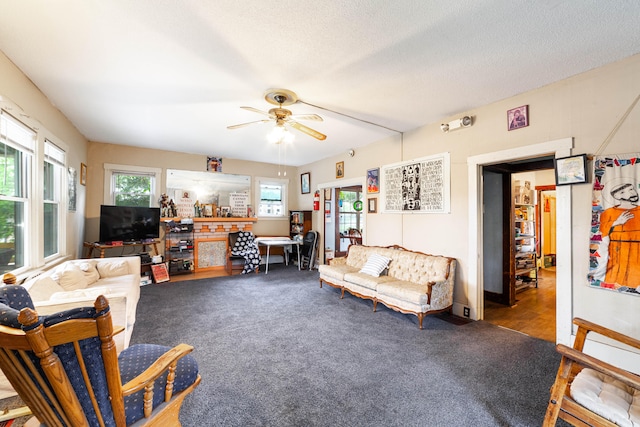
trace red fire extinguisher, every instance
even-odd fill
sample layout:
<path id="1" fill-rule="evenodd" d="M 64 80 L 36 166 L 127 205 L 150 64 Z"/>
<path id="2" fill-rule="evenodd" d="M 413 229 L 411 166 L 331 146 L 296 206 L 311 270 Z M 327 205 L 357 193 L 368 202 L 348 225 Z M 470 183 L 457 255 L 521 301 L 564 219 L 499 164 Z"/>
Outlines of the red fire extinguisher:
<path id="1" fill-rule="evenodd" d="M 314 195 L 313 202 L 313 207 L 314 211 L 318 211 L 320 207 L 320 196 L 319 191 L 316 191 Z"/>

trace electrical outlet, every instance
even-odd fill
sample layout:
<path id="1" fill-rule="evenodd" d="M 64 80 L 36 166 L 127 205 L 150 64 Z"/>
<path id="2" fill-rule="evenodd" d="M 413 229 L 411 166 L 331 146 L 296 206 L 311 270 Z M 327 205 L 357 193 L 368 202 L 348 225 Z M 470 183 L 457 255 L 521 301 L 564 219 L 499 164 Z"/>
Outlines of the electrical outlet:
<path id="1" fill-rule="evenodd" d="M 470 311 L 469 307 L 464 307 L 463 310 L 464 317 L 465 317 L 469 318 L 470 316 Z"/>

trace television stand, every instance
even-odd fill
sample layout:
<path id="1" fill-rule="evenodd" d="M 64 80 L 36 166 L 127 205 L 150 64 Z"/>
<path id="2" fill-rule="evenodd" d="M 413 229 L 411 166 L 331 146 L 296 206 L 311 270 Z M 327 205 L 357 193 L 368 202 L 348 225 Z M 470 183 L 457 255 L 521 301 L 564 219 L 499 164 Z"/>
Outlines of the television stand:
<path id="1" fill-rule="evenodd" d="M 85 253 L 83 254 L 83 258 L 93 258 L 97 252 L 100 258 L 105 258 L 105 252 L 110 249 L 118 248 L 121 252 L 116 256 L 123 256 L 136 255 L 141 252 L 147 252 L 147 247 L 153 247 L 153 250 L 156 255 L 160 254 L 157 245 L 160 240 L 154 240 L 151 242 L 127 242 L 122 245 L 112 245 L 96 242 L 84 242 Z M 126 248 L 130 248 L 132 247 L 141 247 L 141 251 L 133 251 L 130 253 L 124 253 Z"/>

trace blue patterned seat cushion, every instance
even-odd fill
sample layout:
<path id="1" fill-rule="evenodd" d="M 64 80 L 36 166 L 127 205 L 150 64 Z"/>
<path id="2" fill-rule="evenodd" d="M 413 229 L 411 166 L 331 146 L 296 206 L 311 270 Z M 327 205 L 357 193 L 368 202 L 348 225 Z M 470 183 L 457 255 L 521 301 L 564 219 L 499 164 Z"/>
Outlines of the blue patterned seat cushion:
<path id="1" fill-rule="evenodd" d="M 28 292 L 21 285 L 8 285 L 0 287 L 0 324 L 20 329 L 21 325 L 17 319 L 20 310 L 26 307 L 34 309 L 34 305 Z"/>
<path id="2" fill-rule="evenodd" d="M 99 338 L 93 337 L 80 341 L 79 344 L 93 389 L 104 418 L 105 426 L 115 426 L 109 397 L 101 352 Z M 141 373 L 170 348 L 165 346 L 149 344 L 137 344 L 125 350 L 118 356 L 122 385 Z M 99 425 L 98 418 L 93 407 L 79 367 L 73 344 L 62 344 L 54 349 L 64 366 L 71 383 L 78 397 L 90 426 Z M 20 310 L 26 307 L 35 308 L 28 293 L 22 286 L 0 286 L 0 324 L 17 328 L 22 327 L 17 319 Z M 178 361 L 173 392 L 177 393 L 185 389 L 195 382 L 198 374 L 197 362 L 190 354 Z M 94 318 L 99 315 L 93 307 L 80 307 L 41 317 L 32 328 L 42 324 L 46 327 L 71 319 Z M 125 398 L 126 424 L 130 425 L 144 417 L 143 406 L 144 390 Z M 154 408 L 163 402 L 167 373 L 164 373 L 155 383 L 153 404 Z M 39 361 L 35 355 L 29 352 L 32 362 L 44 377 Z"/>
<path id="3" fill-rule="evenodd" d="M 119 356 L 119 362 L 122 385 L 140 374 L 170 348 L 165 346 L 150 344 L 136 344 L 122 351 Z M 178 361 L 173 391 L 174 394 L 184 390 L 195 382 L 198 374 L 198 367 L 195 358 L 191 355 L 187 355 Z M 124 398 L 126 418 L 126 424 L 129 425 L 143 418 L 143 404 L 144 390 Z M 153 409 L 164 401 L 164 387 L 166 383 L 167 372 L 155 381 L 153 400 Z"/>

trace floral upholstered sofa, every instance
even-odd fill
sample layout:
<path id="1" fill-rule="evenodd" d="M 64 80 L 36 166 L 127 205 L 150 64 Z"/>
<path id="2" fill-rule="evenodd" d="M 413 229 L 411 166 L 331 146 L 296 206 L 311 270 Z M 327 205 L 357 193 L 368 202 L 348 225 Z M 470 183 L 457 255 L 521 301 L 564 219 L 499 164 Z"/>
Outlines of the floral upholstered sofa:
<path id="1" fill-rule="evenodd" d="M 382 247 L 358 245 L 350 245 L 346 257 L 335 258 L 327 265 L 319 265 L 320 287 L 324 283 L 341 290 L 341 299 L 346 291 L 357 297 L 373 300 L 374 312 L 379 302 L 391 309 L 407 314 L 417 315 L 420 329 L 426 315 L 452 310 L 456 263 L 454 258 L 411 251 L 398 246 Z"/>

